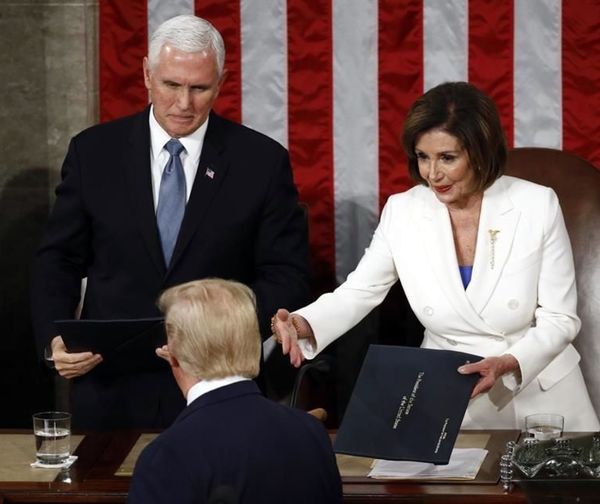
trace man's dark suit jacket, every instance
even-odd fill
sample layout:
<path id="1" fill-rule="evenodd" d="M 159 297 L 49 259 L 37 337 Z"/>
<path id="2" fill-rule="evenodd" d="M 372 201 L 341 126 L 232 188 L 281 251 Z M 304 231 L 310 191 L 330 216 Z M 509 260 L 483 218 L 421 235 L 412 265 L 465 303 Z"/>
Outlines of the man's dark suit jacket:
<path id="1" fill-rule="evenodd" d="M 333 504 L 342 501 L 341 482 L 330 441 L 322 425 L 307 413 L 280 405 L 265 398 L 252 381 L 243 381 L 219 388 L 196 399 L 183 411 L 174 424 L 145 448 L 136 464 L 128 500 L 129 504 L 188 503 L 205 503 L 216 489 L 224 486 L 237 495 L 231 502 L 268 504 L 272 503 Z"/>
<path id="2" fill-rule="evenodd" d="M 308 244 L 305 218 L 299 207 L 287 151 L 278 143 L 259 133 L 211 114 L 195 179 L 170 266 L 165 267 L 156 220 L 152 192 L 148 108 L 144 112 L 87 129 L 72 139 L 62 169 L 62 181 L 56 191 L 56 201 L 33 270 L 32 315 L 40 353 L 57 333 L 53 320 L 73 318 L 80 298 L 81 278 L 88 277 L 81 317 L 91 319 L 125 319 L 160 316 L 155 302 L 160 292 L 171 286 L 196 279 L 215 277 L 237 280 L 250 286 L 256 293 L 261 334 L 270 335 L 269 318 L 279 307 L 298 308 L 308 301 Z M 72 394 L 75 426 L 96 429 L 130 427 L 166 427 L 185 406 L 167 365 L 163 371 L 109 378 L 100 375 L 101 364 L 96 371 L 75 380 Z"/>

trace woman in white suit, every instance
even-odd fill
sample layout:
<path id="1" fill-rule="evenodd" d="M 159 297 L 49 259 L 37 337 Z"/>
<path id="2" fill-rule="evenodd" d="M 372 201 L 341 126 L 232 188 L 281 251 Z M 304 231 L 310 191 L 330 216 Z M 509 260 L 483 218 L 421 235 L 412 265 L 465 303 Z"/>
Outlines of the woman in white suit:
<path id="1" fill-rule="evenodd" d="M 409 172 L 418 185 L 403 193 L 394 195 L 388 200 L 371 242 L 356 269 L 339 288 L 292 314 L 281 308 L 272 320 L 274 334 L 295 367 L 305 358 L 311 358 L 351 328 L 382 301 L 393 284 L 399 279 L 413 310 L 425 329 L 422 347 L 463 351 L 485 357 L 482 361 L 459 368 L 459 373 L 480 373 L 462 428 L 523 428 L 524 416 L 545 411 L 564 415 L 566 431 L 594 431 L 600 428 L 578 364 L 580 356 L 571 343 L 580 329 L 572 252 L 557 197 L 552 189 L 503 174 L 508 151 L 495 105 L 485 94 L 466 82 L 446 83 L 433 88 L 414 103 L 405 122 L 402 141 L 409 163 Z"/>

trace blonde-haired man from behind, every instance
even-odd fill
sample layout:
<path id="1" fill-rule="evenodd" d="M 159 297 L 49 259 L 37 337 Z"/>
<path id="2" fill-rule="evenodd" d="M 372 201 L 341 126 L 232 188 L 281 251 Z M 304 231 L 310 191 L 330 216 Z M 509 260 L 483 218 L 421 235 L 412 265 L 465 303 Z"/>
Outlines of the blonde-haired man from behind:
<path id="1" fill-rule="evenodd" d="M 341 503 L 341 481 L 329 439 L 322 425 L 305 412 L 288 408 L 266 399 L 252 380 L 258 374 L 261 342 L 256 314 L 254 293 L 242 283 L 217 279 L 206 279 L 191 282 L 170 288 L 161 295 L 158 304 L 165 317 L 168 344 L 156 352 L 168 361 L 178 385 L 187 400 L 187 406 L 170 428 L 165 431 L 143 451 L 136 465 L 129 495 L 129 503 L 209 502 L 219 495 L 219 502 L 242 503 Z"/>

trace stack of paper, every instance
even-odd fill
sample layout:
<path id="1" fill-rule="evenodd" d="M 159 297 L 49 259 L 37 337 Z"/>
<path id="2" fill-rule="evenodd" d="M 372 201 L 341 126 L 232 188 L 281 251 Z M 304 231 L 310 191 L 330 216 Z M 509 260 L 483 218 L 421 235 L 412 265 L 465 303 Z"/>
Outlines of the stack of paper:
<path id="1" fill-rule="evenodd" d="M 455 448 L 452 452 L 448 465 L 436 465 L 428 463 L 404 461 L 376 460 L 367 476 L 378 479 L 457 479 L 466 480 L 475 478 L 488 452 L 487 450 L 478 448 Z"/>

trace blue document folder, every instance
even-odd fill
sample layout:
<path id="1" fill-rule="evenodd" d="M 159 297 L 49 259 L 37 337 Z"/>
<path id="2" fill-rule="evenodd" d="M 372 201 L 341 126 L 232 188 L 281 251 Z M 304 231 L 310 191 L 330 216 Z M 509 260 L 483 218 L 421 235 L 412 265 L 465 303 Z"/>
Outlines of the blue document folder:
<path id="1" fill-rule="evenodd" d="M 473 389 L 479 378 L 479 374 L 461 375 L 456 371 L 460 365 L 481 360 L 481 356 L 458 352 L 397 346 L 371 345 L 365 358 L 348 406 L 334 442 L 334 450 L 339 453 L 391 460 L 407 460 L 443 464 L 448 463 Z"/>

